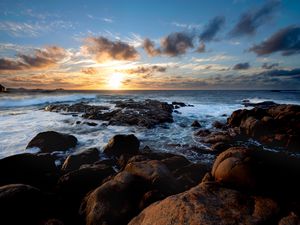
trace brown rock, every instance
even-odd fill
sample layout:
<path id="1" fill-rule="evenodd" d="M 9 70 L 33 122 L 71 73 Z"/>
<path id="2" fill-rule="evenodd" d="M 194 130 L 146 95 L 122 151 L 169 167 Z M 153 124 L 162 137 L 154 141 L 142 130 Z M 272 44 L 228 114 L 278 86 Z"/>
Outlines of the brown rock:
<path id="1" fill-rule="evenodd" d="M 249 225 L 266 223 L 272 219 L 276 215 L 279 210 L 277 204 L 273 200 L 266 198 L 244 195 L 237 191 L 219 187 L 210 183 L 201 183 L 201 184 L 193 188 L 186 192 L 171 196 L 159 202 L 154 203 L 145 209 L 136 217 L 130 221 L 129 225 L 181 225 L 186 224 L 193 225 L 204 224 L 208 225 L 217 224 L 229 225 L 236 224 L 242 224 Z"/>
<path id="2" fill-rule="evenodd" d="M 201 123 L 200 125 L 199 121 L 196 120 L 192 122 L 194 123 L 191 124 L 192 127 L 200 128 L 201 127 Z"/>
<path id="3" fill-rule="evenodd" d="M 68 171 L 79 169 L 80 166 L 84 164 L 90 164 L 95 162 L 99 160 L 99 152 L 97 148 L 91 148 L 84 151 L 70 155 L 67 157 L 62 166 L 62 170 L 67 172 Z"/>
<path id="4" fill-rule="evenodd" d="M 43 152 L 64 151 L 65 151 L 76 146 L 77 142 L 77 141 L 76 137 L 72 136 L 73 135 L 64 134 L 53 131 L 46 131 L 48 132 L 43 132 L 36 135 L 29 143 L 26 148 L 31 148 L 35 147 L 39 148 Z"/>
<path id="5" fill-rule="evenodd" d="M 132 134 L 130 135 L 116 135 L 112 138 L 110 140 L 103 150 L 104 153 L 110 156 L 119 156 L 123 154 L 132 154 L 130 155 L 138 154 L 139 152 L 139 147 L 140 143 L 138 139 Z"/>
<path id="6" fill-rule="evenodd" d="M 279 221 L 278 225 L 300 225 L 300 219 L 295 213 L 291 212 L 289 215 L 283 218 Z"/>

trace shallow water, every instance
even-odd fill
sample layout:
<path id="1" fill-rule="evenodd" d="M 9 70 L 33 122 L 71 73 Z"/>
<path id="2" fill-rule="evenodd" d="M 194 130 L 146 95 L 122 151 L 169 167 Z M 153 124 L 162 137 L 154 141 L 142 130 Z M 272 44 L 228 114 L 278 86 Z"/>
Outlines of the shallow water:
<path id="1" fill-rule="evenodd" d="M 5 94 L 0 94 L 0 158 L 18 153 L 25 152 L 26 145 L 37 133 L 50 130 L 72 134 L 76 136 L 79 141 L 78 146 L 70 151 L 78 151 L 90 147 L 97 147 L 101 149 L 113 135 L 122 133 L 123 134 L 134 133 L 141 141 L 141 147 L 148 146 L 157 150 L 181 153 L 194 160 L 209 160 L 211 155 L 200 155 L 190 151 L 184 151 L 186 148 L 195 146 L 202 147 L 206 147 L 194 138 L 193 134 L 196 130 L 189 125 L 195 120 L 199 120 L 203 127 L 210 128 L 212 123 L 216 120 L 225 121 L 227 117 L 223 114 L 229 115 L 235 110 L 242 108 L 241 101 L 248 98 L 251 102 L 259 102 L 269 100 L 279 103 L 285 103 L 300 104 L 300 91 L 294 91 L 277 92 L 265 91 L 123 91 L 75 92 L 68 92 Z M 76 124 L 76 121 L 89 121 L 80 117 L 75 117 L 71 115 L 63 115 L 58 113 L 42 111 L 42 108 L 51 103 L 73 103 L 83 101 L 96 105 L 106 105 L 112 108 L 114 107 L 113 101 L 127 99 L 141 100 L 148 99 L 154 99 L 167 102 L 178 101 L 194 105 L 194 107 L 183 107 L 178 110 L 180 114 L 173 113 L 174 123 L 168 124 L 164 124 L 153 129 L 148 129 L 131 126 L 107 126 L 103 125 L 104 121 L 95 121 L 98 125 L 94 127 L 82 124 Z"/>

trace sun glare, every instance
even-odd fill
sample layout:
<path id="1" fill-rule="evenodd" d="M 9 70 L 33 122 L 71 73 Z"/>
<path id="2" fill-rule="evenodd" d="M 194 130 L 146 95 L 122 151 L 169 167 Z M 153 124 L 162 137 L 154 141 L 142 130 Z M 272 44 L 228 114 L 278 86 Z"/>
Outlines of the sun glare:
<path id="1" fill-rule="evenodd" d="M 122 83 L 124 76 L 124 74 L 120 73 L 115 73 L 111 74 L 108 80 L 108 87 L 111 89 L 120 89 L 121 85 L 122 87 Z"/>

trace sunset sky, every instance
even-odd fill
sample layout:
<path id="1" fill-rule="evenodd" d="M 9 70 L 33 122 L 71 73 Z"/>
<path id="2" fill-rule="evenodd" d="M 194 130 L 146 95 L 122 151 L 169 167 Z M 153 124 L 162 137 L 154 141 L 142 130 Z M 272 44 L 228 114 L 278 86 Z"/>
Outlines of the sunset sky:
<path id="1" fill-rule="evenodd" d="M 73 89 L 242 89 L 300 89 L 300 0 L 269 1 L 247 0 L 192 1 L 184 0 L 157 0 L 61 1 L 57 0 L 47 1 L 23 1 L 1 0 L 0 5 L 0 83 L 8 87 L 18 87 L 52 89 L 58 88 Z"/>

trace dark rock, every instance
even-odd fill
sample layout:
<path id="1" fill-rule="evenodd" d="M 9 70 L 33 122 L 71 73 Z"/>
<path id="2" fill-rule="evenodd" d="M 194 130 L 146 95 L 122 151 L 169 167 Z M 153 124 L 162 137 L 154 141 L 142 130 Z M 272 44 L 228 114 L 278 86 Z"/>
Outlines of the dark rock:
<path id="1" fill-rule="evenodd" d="M 6 88 L 2 85 L 0 83 L 0 93 L 6 92 Z"/>
<path id="2" fill-rule="evenodd" d="M 64 225 L 64 224 L 61 220 L 57 219 L 49 219 L 42 224 L 44 225 Z"/>
<path id="3" fill-rule="evenodd" d="M 187 106 L 185 103 L 181 102 L 172 102 L 173 107 L 174 106 L 178 106 L 183 107 Z"/>
<path id="4" fill-rule="evenodd" d="M 139 153 L 139 149 L 140 141 L 132 134 L 130 135 L 116 135 L 112 138 L 110 139 L 108 143 L 105 147 L 103 151 L 106 155 L 111 156 L 119 156 L 123 154 L 130 154 L 132 155 L 137 154 Z"/>
<path id="5" fill-rule="evenodd" d="M 66 104 L 54 105 L 50 105 L 45 107 L 45 111 L 58 112 L 64 111 L 68 112 L 87 113 L 91 114 L 93 113 L 97 113 L 104 110 L 108 110 L 109 108 L 105 106 L 94 106 L 88 105 L 83 102 L 82 102 L 71 105 Z"/>
<path id="6" fill-rule="evenodd" d="M 200 125 L 199 121 L 196 120 L 192 122 L 194 123 L 191 124 L 192 127 L 200 128 L 201 127 L 201 123 Z"/>
<path id="7" fill-rule="evenodd" d="M 153 188 L 154 189 L 159 190 L 162 194 L 166 196 L 180 192 L 180 190 L 177 184 L 176 180 L 168 168 L 161 162 L 157 160 L 152 160 L 150 161 L 136 162 L 132 162 L 126 165 L 125 169 L 124 170 L 131 173 L 132 174 L 142 178 L 148 182 L 150 183 Z"/>
<path id="8" fill-rule="evenodd" d="M 139 204 L 143 196 L 147 191 L 144 181 L 139 177 L 131 174 L 125 171 L 123 171 L 117 175 L 112 179 L 103 184 L 88 195 L 83 202 L 80 209 L 81 214 L 85 216 L 86 220 L 86 225 L 103 224 L 111 225 L 118 224 L 127 224 L 129 220 L 139 212 Z"/>
<path id="9" fill-rule="evenodd" d="M 243 101 L 243 105 L 246 107 L 254 107 L 267 108 L 271 106 L 275 106 L 278 105 L 278 104 L 272 101 L 265 101 L 257 103 L 252 103 L 248 100 L 249 101 Z"/>
<path id="10" fill-rule="evenodd" d="M 212 125 L 214 127 L 218 129 L 222 129 L 227 125 L 223 123 L 222 123 L 219 121 L 214 121 Z"/>
<path id="11" fill-rule="evenodd" d="M 177 181 L 181 186 L 183 190 L 187 190 L 199 184 L 205 175 L 206 173 L 210 171 L 210 167 L 208 165 L 197 163 L 191 163 L 187 165 L 182 167 L 178 167 L 177 169 L 173 171 L 173 174 Z"/>
<path id="12" fill-rule="evenodd" d="M 275 217 L 279 210 L 277 203 L 270 199 L 266 198 L 245 195 L 237 191 L 223 188 L 211 183 L 201 183 L 201 184 L 193 188 L 186 192 L 171 196 L 161 201 L 154 203 L 145 209 L 136 217 L 130 221 L 129 225 L 144 225 L 148 224 L 165 225 L 174 225 L 189 224 L 193 225 L 200 224 L 221 224 L 225 225 L 240 224 L 250 225 L 267 223 Z"/>
<path id="13" fill-rule="evenodd" d="M 64 151 L 65 151 L 76 146 L 77 142 L 77 138 L 71 135 L 60 133 L 53 131 L 46 131 L 48 132 L 43 132 L 36 135 L 29 143 L 26 148 L 30 148 L 37 147 L 43 152 Z"/>
<path id="14" fill-rule="evenodd" d="M 49 210 L 49 203 L 45 195 L 38 189 L 28 185 L 20 184 L 13 184 L 0 187 L 0 197 L 1 219 L 1 224 L 8 224 L 12 225 L 25 224 L 38 225 L 44 218 L 48 216 Z"/>
<path id="15" fill-rule="evenodd" d="M 82 123 L 85 124 L 89 126 L 97 126 L 99 124 L 92 122 L 86 122 Z"/>
<path id="16" fill-rule="evenodd" d="M 222 142 L 218 142 L 214 144 L 211 146 L 211 148 L 213 151 L 222 152 L 226 150 L 231 147 L 231 144 L 226 143 Z"/>
<path id="17" fill-rule="evenodd" d="M 15 183 L 20 183 L 27 184 L 39 187 L 39 188 L 48 189 L 55 184 L 57 179 L 58 173 L 55 163 L 55 158 L 48 154 L 40 154 L 36 155 L 34 154 L 24 153 L 7 157 L 0 160 L 0 185 Z"/>
<path id="18" fill-rule="evenodd" d="M 81 152 L 70 155 L 67 157 L 62 166 L 62 170 L 65 171 L 70 171 L 74 170 L 79 169 L 81 165 L 86 164 L 91 164 L 99 160 L 99 152 L 97 148 L 91 148 Z"/>
<path id="19" fill-rule="evenodd" d="M 177 155 L 161 160 L 162 163 L 166 165 L 169 170 L 172 171 L 185 166 L 191 163 L 189 162 L 191 161 L 187 160 L 184 156 L 178 155 Z"/>

